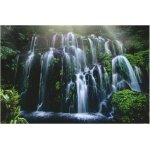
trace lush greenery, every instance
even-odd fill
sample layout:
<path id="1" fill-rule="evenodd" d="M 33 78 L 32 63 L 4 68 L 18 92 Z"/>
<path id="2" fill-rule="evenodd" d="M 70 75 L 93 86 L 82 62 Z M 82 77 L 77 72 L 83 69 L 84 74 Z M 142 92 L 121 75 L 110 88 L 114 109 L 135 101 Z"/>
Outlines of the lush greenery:
<path id="1" fill-rule="evenodd" d="M 134 53 L 149 48 L 149 26 L 63 26 L 59 25 L 61 26 L 1 26 L 1 46 L 4 46 L 15 51 L 18 50 L 22 52 L 27 50 L 27 48 L 29 48 L 32 35 L 34 34 L 43 38 L 48 37 L 51 39 L 54 34 L 57 33 L 63 33 L 65 34 L 70 31 L 74 32 L 76 37 L 79 38 L 81 34 L 83 39 L 90 34 L 94 34 L 97 36 L 102 36 L 114 40 L 118 39 L 122 41 L 125 45 L 128 53 Z"/>
<path id="2" fill-rule="evenodd" d="M 149 60 L 149 50 L 144 50 L 146 51 L 140 51 L 134 54 L 135 55 L 131 54 L 124 54 L 124 56 L 126 56 L 132 66 L 133 67 L 138 66 L 144 69 L 148 72 L 149 70 L 149 62 L 148 64 Z"/>
<path id="3" fill-rule="evenodd" d="M 19 95 L 17 91 L 13 88 L 10 90 L 6 90 L 0 89 L 0 94 L 1 100 L 0 98 L 1 106 L 1 123 L 27 123 L 26 119 L 22 118 L 19 118 L 20 112 L 20 106 L 18 105 L 19 103 Z"/>
<path id="4" fill-rule="evenodd" d="M 29 50 L 30 46 L 31 39 L 34 34 L 40 38 L 52 40 L 53 35 L 56 33 L 61 33 L 65 34 L 71 31 L 75 33 L 77 40 L 82 36 L 84 47 L 89 63 L 88 65 L 90 66 L 92 60 L 92 56 L 90 52 L 90 48 L 89 43 L 87 38 L 90 34 L 94 34 L 97 36 L 101 36 L 105 38 L 109 38 L 113 41 L 118 40 L 122 41 L 126 48 L 127 54 L 124 54 L 131 63 L 132 67 L 138 66 L 144 71 L 144 76 L 146 76 L 146 83 L 148 79 L 149 67 L 149 26 L 63 26 L 1 26 L 1 40 L 0 57 L 2 61 L 2 65 L 1 66 L 2 70 L 1 81 L 2 84 L 0 94 L 1 98 L 2 114 L 2 123 L 28 123 L 25 119 L 19 117 L 20 110 L 19 101 L 19 96 L 16 90 L 12 88 L 14 81 L 14 76 L 16 69 L 15 56 L 20 53 L 22 54 L 27 52 Z M 148 95 L 146 94 L 133 92 L 128 90 L 124 90 L 116 93 L 113 98 L 112 103 L 115 107 L 115 122 L 147 122 L 147 117 Z M 56 92 L 56 97 L 53 96 L 54 98 L 52 103 L 56 103 L 60 105 L 61 101 L 61 97 L 62 90 L 66 85 L 61 82 L 61 78 L 65 78 L 68 73 L 71 77 L 73 74 L 73 66 L 71 62 L 69 66 L 67 66 L 69 71 L 65 74 L 62 70 L 58 72 L 56 70 L 60 70 L 60 58 L 54 58 L 52 62 L 53 67 L 54 66 L 58 68 L 52 73 L 55 75 L 51 84 L 53 87 L 54 85 L 56 90 L 52 91 L 52 95 Z M 105 67 L 110 77 L 112 73 L 111 58 L 107 53 L 103 53 L 104 51 L 104 44 L 102 43 L 99 48 L 98 46 L 94 48 L 97 54 L 98 58 L 98 62 Z M 126 73 L 124 66 L 120 64 L 118 67 L 125 73 Z M 72 98 L 74 87 L 69 94 Z M 114 41 L 113 43 L 117 52 L 117 45 Z M 41 56 L 42 51 L 37 53 Z M 53 107 L 53 104 L 49 104 Z"/>
<path id="5" fill-rule="evenodd" d="M 148 123 L 149 121 L 149 96 L 148 94 L 135 92 L 128 90 L 122 90 L 124 91 L 120 91 L 114 94 L 112 99 L 112 103 L 114 107 L 114 121 L 117 123 Z"/>
<path id="6" fill-rule="evenodd" d="M 1 46 L 1 51 L 0 56 L 2 60 L 6 60 L 9 56 L 13 56 L 17 54 L 18 53 L 20 52 L 16 50 L 13 50 L 13 49 L 3 46 Z"/>
<path id="7" fill-rule="evenodd" d="M 111 58 L 109 54 L 107 53 L 105 53 L 99 56 L 99 61 L 104 67 L 105 65 L 106 70 L 110 76 L 111 74 L 112 76 L 112 71 Z"/>

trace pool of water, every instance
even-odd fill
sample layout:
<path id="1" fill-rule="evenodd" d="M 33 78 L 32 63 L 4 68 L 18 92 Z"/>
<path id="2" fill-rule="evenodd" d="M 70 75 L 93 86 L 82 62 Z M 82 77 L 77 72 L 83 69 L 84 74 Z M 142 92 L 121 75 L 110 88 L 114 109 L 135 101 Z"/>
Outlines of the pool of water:
<path id="1" fill-rule="evenodd" d="M 100 113 L 59 113 L 51 112 L 37 111 L 31 112 L 21 111 L 21 112 L 20 116 L 26 118 L 29 123 L 111 123 L 113 118 L 114 117 L 107 117 L 103 115 Z"/>

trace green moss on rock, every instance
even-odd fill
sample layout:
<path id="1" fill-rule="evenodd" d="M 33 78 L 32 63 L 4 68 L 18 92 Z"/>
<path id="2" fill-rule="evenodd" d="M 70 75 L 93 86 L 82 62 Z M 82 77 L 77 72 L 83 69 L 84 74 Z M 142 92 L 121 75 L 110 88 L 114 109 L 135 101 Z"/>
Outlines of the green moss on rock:
<path id="1" fill-rule="evenodd" d="M 114 110 L 114 121 L 118 123 L 148 123 L 149 121 L 148 112 L 149 114 L 149 96 L 148 94 L 135 92 L 128 90 L 122 90 L 124 91 L 120 91 L 114 94 L 112 100 L 112 105 L 113 105 L 115 109 Z"/>
<path id="2" fill-rule="evenodd" d="M 111 57 L 109 54 L 105 53 L 104 54 L 99 56 L 99 62 L 105 66 L 103 67 L 105 67 L 108 74 L 111 75 L 112 74 L 112 70 Z"/>
<path id="3" fill-rule="evenodd" d="M 134 67 L 137 65 L 137 61 L 134 55 L 130 54 L 124 54 L 124 55 L 128 60 L 133 68 Z"/>
<path id="4" fill-rule="evenodd" d="M 146 51 L 141 51 L 137 53 L 134 54 L 136 55 L 134 55 L 138 65 L 142 68 L 146 69 L 148 73 L 149 67 L 149 63 L 148 65 L 149 59 L 149 50 L 144 50 Z"/>
<path id="5" fill-rule="evenodd" d="M 149 59 L 149 50 L 144 50 L 146 51 L 140 51 L 134 54 L 135 55 L 129 54 L 124 54 L 124 55 L 129 61 L 132 67 L 139 66 L 144 69 L 148 72 L 149 68 L 149 63 L 148 65 Z"/>

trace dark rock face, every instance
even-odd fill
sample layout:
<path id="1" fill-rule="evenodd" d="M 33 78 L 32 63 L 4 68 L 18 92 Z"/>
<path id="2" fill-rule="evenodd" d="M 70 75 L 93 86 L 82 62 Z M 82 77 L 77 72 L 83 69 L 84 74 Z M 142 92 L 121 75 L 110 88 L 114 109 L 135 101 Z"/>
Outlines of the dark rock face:
<path id="1" fill-rule="evenodd" d="M 100 105 L 101 109 L 100 107 L 100 113 L 102 113 L 104 115 L 109 117 L 110 115 L 111 109 L 112 111 L 112 106 L 110 101 L 106 100 L 105 100 L 101 102 L 101 107 Z"/>
<path id="2" fill-rule="evenodd" d="M 40 61 L 40 57 L 39 55 L 35 55 L 33 59 L 33 60 L 30 72 L 28 79 L 28 81 L 25 86 L 26 86 L 25 90 L 23 89 L 22 88 L 23 92 L 21 96 L 21 100 L 22 108 L 24 110 L 36 110 L 37 108 L 36 109 L 39 99 L 39 90 L 40 76 L 41 68 Z"/>
<path id="3" fill-rule="evenodd" d="M 111 102 L 112 98 L 115 93 L 113 92 L 112 92 L 108 95 L 107 100 L 107 101 Z"/>
<path id="4" fill-rule="evenodd" d="M 98 112 L 99 110 L 99 101 L 96 89 L 92 86 L 88 86 L 88 108 L 89 108 L 88 112 Z"/>
<path id="5" fill-rule="evenodd" d="M 62 58 L 64 54 L 62 50 L 57 50 L 56 48 L 53 52 L 54 57 L 56 58 L 60 58 L 61 59 Z"/>
<path id="6" fill-rule="evenodd" d="M 45 38 L 38 38 L 38 40 L 37 49 L 41 51 L 43 50 L 47 50 L 48 48 L 48 40 Z"/>

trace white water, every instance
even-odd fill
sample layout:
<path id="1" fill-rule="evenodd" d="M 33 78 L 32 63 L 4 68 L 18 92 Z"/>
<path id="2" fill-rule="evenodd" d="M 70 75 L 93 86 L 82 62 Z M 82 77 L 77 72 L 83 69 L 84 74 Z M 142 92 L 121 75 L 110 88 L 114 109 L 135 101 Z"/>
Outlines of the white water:
<path id="1" fill-rule="evenodd" d="M 65 102 L 71 98 L 70 95 L 71 87 L 74 86 L 75 90 L 73 94 L 73 99 L 68 107 L 68 111 L 71 112 L 75 107 L 75 103 L 77 100 L 77 110 L 73 110 L 79 113 L 84 113 L 88 112 L 89 108 L 94 106 L 89 106 L 90 101 L 95 102 L 95 105 L 98 105 L 98 109 L 97 112 L 102 109 L 102 105 L 105 105 L 107 107 L 107 100 L 108 95 L 112 92 L 117 92 L 117 87 L 118 83 L 127 82 L 131 89 L 135 91 L 141 91 L 138 82 L 142 83 L 142 73 L 140 69 L 136 66 L 134 72 L 129 62 L 126 57 L 119 55 L 117 57 L 116 52 L 112 43 L 109 39 L 105 39 L 101 37 L 97 37 L 94 35 L 92 35 L 94 42 L 89 38 L 86 38 L 90 46 L 90 53 L 92 60 L 92 66 L 87 64 L 87 59 L 84 48 L 84 43 L 81 37 L 81 45 L 79 46 L 77 40 L 72 32 L 70 32 L 66 35 L 60 35 L 60 44 L 59 44 L 62 49 L 63 56 L 61 61 L 64 62 L 66 66 L 64 67 L 61 63 L 61 69 L 65 75 L 65 97 L 61 100 Z M 57 44 L 57 33 L 53 37 L 50 50 L 44 53 L 41 58 L 41 71 L 40 75 L 39 96 L 39 103 L 36 110 L 44 110 L 44 106 L 49 99 L 48 95 L 50 95 L 47 86 L 49 82 L 50 70 L 54 69 L 51 64 L 54 57 L 53 54 Z M 34 53 L 37 43 L 37 39 L 35 36 L 32 40 L 27 60 L 25 61 L 24 76 L 24 83 L 28 83 L 28 79 L 30 75 L 30 71 L 32 67 L 32 63 L 35 55 Z M 98 55 L 103 55 L 101 54 L 107 53 L 112 57 L 116 56 L 115 58 L 112 59 L 112 83 L 110 77 L 104 65 L 98 62 Z M 116 41 L 118 45 L 119 49 L 119 54 L 125 53 L 125 49 L 120 41 Z M 125 77 L 117 69 L 118 65 L 126 70 L 127 78 L 123 78 Z M 76 80 L 74 82 L 72 79 L 73 76 L 76 76 Z M 103 44 L 105 49 L 101 50 L 101 44 Z M 111 88 L 109 87 L 113 88 L 111 90 L 107 90 Z M 91 92 L 91 95 L 88 93 Z"/>
<path id="2" fill-rule="evenodd" d="M 76 82 L 77 86 L 77 90 L 78 100 L 78 113 L 82 113 L 80 112 L 84 113 L 82 112 L 87 112 L 87 97 L 88 99 L 87 94 L 87 87 L 86 83 L 85 76 L 81 74 L 77 74 L 76 76 L 77 78 Z"/>
<path id="3" fill-rule="evenodd" d="M 50 51 L 46 52 L 41 58 L 41 67 L 40 82 L 39 97 L 39 105 L 37 106 L 37 110 L 41 110 L 42 106 L 44 103 L 46 99 L 46 94 L 47 90 L 46 87 L 48 75 L 48 72 L 50 68 L 51 63 L 54 57 L 53 56 L 53 51 L 51 48 Z"/>
<path id="4" fill-rule="evenodd" d="M 117 65 L 121 66 L 119 67 L 124 67 L 125 69 L 126 74 L 127 72 L 128 77 L 127 81 L 129 84 L 130 88 L 134 91 L 140 92 L 141 90 L 136 77 L 132 67 L 130 63 L 129 62 L 126 57 L 119 55 L 121 56 L 115 56 L 117 57 L 113 58 L 112 63 L 112 80 L 113 80 L 112 82 L 115 87 L 116 85 L 116 83 L 121 80 L 125 80 L 124 79 L 122 76 L 120 80 L 119 81 L 116 74 L 118 73 L 117 70 Z"/>
<path id="5" fill-rule="evenodd" d="M 91 39 L 89 38 L 88 38 L 90 46 L 90 50 L 92 55 L 92 62 L 93 64 L 97 64 L 97 58 L 95 48 L 93 43 Z"/>
<path id="6" fill-rule="evenodd" d="M 112 55 L 111 50 L 109 48 L 109 39 L 106 43 L 105 41 L 105 49 L 106 53 L 108 53 L 111 57 Z"/>
<path id="7" fill-rule="evenodd" d="M 120 41 L 116 40 L 116 42 L 118 46 L 119 50 L 118 54 L 120 55 L 125 53 L 126 51 L 126 50 L 123 46 L 123 45 Z"/>
<path id="8" fill-rule="evenodd" d="M 134 71 L 137 78 L 140 84 L 141 82 L 142 84 L 142 80 L 143 74 L 140 68 L 141 67 L 135 66 Z"/>
<path id="9" fill-rule="evenodd" d="M 34 52 L 35 54 L 35 49 L 37 45 L 38 40 L 36 36 L 35 38 L 33 35 L 32 39 L 29 52 L 28 53 L 27 59 L 26 60 L 24 64 L 23 77 L 23 84 L 26 89 L 28 86 L 28 81 L 30 74 L 30 69 L 31 71 L 32 63 L 35 55 Z"/>
<path id="10" fill-rule="evenodd" d="M 52 42 L 52 48 L 55 48 L 56 38 L 57 34 L 56 33 L 53 37 Z"/>
<path id="11" fill-rule="evenodd" d="M 67 46 L 75 46 L 76 48 L 76 40 L 74 34 L 71 32 L 70 31 L 67 35 Z"/>

